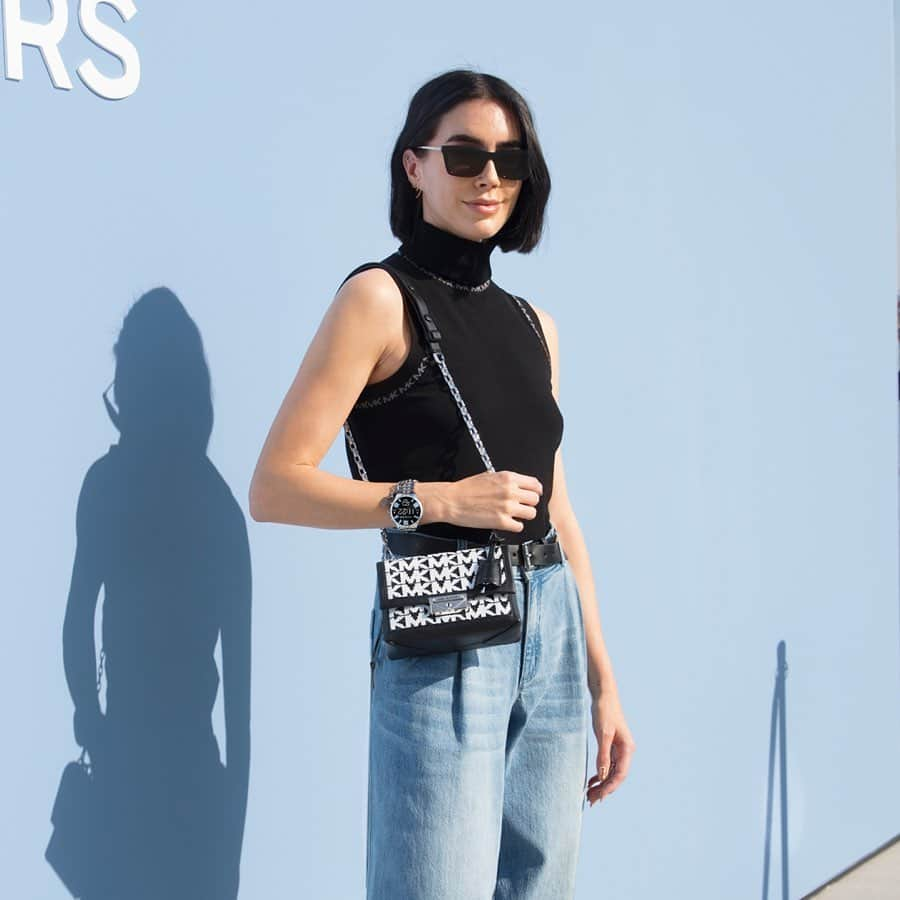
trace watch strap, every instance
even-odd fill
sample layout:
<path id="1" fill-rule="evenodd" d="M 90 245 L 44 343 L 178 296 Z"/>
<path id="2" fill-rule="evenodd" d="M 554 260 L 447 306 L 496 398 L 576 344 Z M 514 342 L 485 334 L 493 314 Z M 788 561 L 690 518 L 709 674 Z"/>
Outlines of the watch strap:
<path id="1" fill-rule="evenodd" d="M 414 494 L 414 487 L 415 479 L 407 478 L 396 483 L 392 488 L 389 495 L 391 499 L 398 494 L 404 493 L 409 494 Z"/>

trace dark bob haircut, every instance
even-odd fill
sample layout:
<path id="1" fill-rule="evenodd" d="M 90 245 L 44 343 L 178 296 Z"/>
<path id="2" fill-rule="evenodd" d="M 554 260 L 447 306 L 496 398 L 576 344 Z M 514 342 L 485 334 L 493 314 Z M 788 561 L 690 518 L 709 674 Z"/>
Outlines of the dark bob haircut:
<path id="1" fill-rule="evenodd" d="M 529 177 L 523 181 L 512 215 L 492 240 L 504 253 L 513 250 L 528 253 L 538 244 L 542 233 L 545 210 L 551 187 L 550 175 L 538 140 L 529 106 L 521 95 L 504 80 L 495 76 L 466 69 L 454 69 L 435 77 L 419 88 L 411 99 L 405 124 L 395 143 L 390 162 L 391 180 L 390 225 L 392 233 L 403 242 L 410 238 L 417 213 L 418 203 L 402 162 L 404 150 L 431 143 L 443 115 L 460 103 L 474 99 L 486 99 L 495 101 L 517 120 L 529 158 Z M 412 150 L 419 157 L 427 151 Z"/>

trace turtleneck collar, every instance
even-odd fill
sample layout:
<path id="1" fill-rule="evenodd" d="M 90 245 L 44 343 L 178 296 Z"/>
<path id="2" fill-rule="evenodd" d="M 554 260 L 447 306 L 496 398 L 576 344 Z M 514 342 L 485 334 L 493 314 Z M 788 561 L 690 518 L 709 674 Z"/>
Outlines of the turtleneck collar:
<path id="1" fill-rule="evenodd" d="M 420 213 L 415 218 L 412 235 L 400 245 L 399 252 L 428 273 L 467 288 L 485 288 L 491 277 L 490 256 L 496 244 L 495 236 L 479 241 L 467 239 L 427 222 Z"/>

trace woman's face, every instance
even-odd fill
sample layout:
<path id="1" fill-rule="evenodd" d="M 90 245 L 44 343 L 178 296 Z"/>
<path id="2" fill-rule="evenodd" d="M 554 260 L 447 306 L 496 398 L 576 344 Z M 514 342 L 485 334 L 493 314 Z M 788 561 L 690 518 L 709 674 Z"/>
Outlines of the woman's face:
<path id="1" fill-rule="evenodd" d="M 442 153 L 438 151 L 427 151 L 419 158 L 408 148 L 402 158 L 411 186 L 422 189 L 423 218 L 429 223 L 465 238 L 478 241 L 491 237 L 501 229 L 511 215 L 523 182 L 498 177 L 493 159 L 488 161 L 481 173 L 472 177 L 451 176 L 446 170 Z M 461 102 L 443 116 L 433 138 L 425 143 L 431 146 L 465 143 L 473 144 L 492 151 L 505 144 L 521 145 L 521 131 L 514 116 L 493 100 L 474 99 Z M 499 202 L 491 208 L 474 205 L 479 200 Z"/>

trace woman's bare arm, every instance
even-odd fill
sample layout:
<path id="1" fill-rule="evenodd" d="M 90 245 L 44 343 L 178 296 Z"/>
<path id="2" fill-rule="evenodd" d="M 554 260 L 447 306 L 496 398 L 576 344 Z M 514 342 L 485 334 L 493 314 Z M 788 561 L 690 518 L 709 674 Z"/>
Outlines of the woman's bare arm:
<path id="1" fill-rule="evenodd" d="M 570 562 L 579 592 L 582 607 L 588 657 L 588 683 L 593 696 L 598 696 L 601 690 L 612 692 L 616 689 L 613 669 L 603 636 L 591 564 L 585 540 L 571 503 L 566 485 L 561 446 L 556 450 L 552 492 L 548 507 L 551 521 L 558 531 L 559 539 Z M 559 341 L 555 323 L 550 315 L 532 304 L 539 317 L 550 350 L 552 393 L 559 404 Z"/>
<path id="2" fill-rule="evenodd" d="M 585 540 L 568 496 L 560 446 L 556 452 L 552 495 L 548 504 L 551 520 L 556 527 L 575 579 L 582 611 L 585 635 L 592 727 L 597 740 L 596 771 L 588 780 L 587 798 L 591 805 L 614 792 L 627 776 L 636 745 L 625 719 L 612 666 L 603 636 L 593 577 Z M 559 343 L 555 323 L 548 314 L 533 307 L 539 316 L 550 348 L 552 392 L 558 403 L 559 393 Z"/>
<path id="3" fill-rule="evenodd" d="M 78 498 L 76 512 L 76 547 L 63 626 L 63 659 L 65 675 L 75 709 L 74 724 L 76 740 L 80 746 L 88 746 L 89 752 L 94 753 L 98 743 L 102 717 L 97 685 L 97 662 L 94 632 L 98 595 L 104 581 L 103 561 L 106 548 L 102 547 L 103 491 L 100 479 L 101 464 L 95 462 L 86 475 Z"/>
<path id="4" fill-rule="evenodd" d="M 371 375 L 402 332 L 404 310 L 399 288 L 388 273 L 380 269 L 367 269 L 343 283 L 325 314 L 275 418 L 261 452 L 250 486 L 249 505 L 253 520 L 318 527 L 351 529 L 392 527 L 386 500 L 393 483 L 360 481 L 327 472 L 318 468 Z M 424 507 L 423 523 L 448 520 L 448 482 L 420 482 L 415 487 Z"/>
<path id="5" fill-rule="evenodd" d="M 361 391 L 382 360 L 397 360 L 408 352 L 408 341 L 403 339 L 404 303 L 398 287 L 389 273 L 373 267 L 347 279 L 331 303 L 274 420 L 262 450 L 250 485 L 250 514 L 255 520 L 337 529 L 392 528 L 386 497 L 393 483 L 361 481 L 320 470 L 318 466 L 340 430 Z M 533 519 L 543 487 L 536 476 L 506 470 L 483 472 L 454 481 L 417 482 L 416 491 L 423 501 L 422 524 L 445 522 L 467 527 L 521 531 L 525 527 L 521 519 Z"/>

